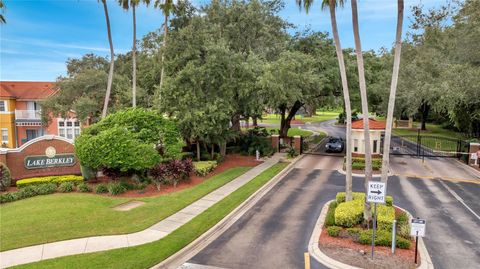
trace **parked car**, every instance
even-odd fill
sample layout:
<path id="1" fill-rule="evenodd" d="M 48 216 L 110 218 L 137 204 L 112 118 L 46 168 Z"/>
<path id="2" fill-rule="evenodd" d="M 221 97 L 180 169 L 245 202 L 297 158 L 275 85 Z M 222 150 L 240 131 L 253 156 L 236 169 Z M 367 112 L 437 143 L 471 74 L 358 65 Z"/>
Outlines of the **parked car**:
<path id="1" fill-rule="evenodd" d="M 343 151 L 344 147 L 344 142 L 342 138 L 334 137 L 330 137 L 327 142 L 325 146 L 326 150 L 326 152 L 332 152 L 339 153 Z"/>

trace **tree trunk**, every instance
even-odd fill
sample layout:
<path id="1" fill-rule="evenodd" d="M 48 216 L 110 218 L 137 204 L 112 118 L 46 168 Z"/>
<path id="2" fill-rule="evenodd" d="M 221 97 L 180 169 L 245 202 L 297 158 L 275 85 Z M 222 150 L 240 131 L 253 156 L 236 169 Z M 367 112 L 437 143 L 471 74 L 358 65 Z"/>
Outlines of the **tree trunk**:
<path id="1" fill-rule="evenodd" d="M 214 160 L 214 149 L 215 145 L 213 143 L 211 146 L 211 159 Z"/>
<path id="2" fill-rule="evenodd" d="M 241 129 L 240 122 L 240 115 L 236 114 L 235 113 L 232 117 L 231 121 L 232 123 L 231 130 L 238 131 L 242 130 Z"/>
<path id="3" fill-rule="evenodd" d="M 421 107 L 421 130 L 423 131 L 427 130 L 426 127 L 426 122 L 428 118 L 430 107 L 426 101 L 423 101 Z"/>
<path id="4" fill-rule="evenodd" d="M 164 26 L 164 30 L 163 49 L 161 59 L 161 72 L 159 88 L 159 98 L 161 98 L 161 90 L 163 85 L 164 79 L 164 66 L 165 66 L 164 62 L 167 42 L 168 26 L 168 14 L 165 14 Z"/>
<path id="5" fill-rule="evenodd" d="M 196 143 L 197 157 L 197 161 L 200 161 L 201 159 L 200 143 L 197 139 Z"/>
<path id="6" fill-rule="evenodd" d="M 245 126 L 248 130 L 249 126 L 249 117 L 246 117 L 245 120 Z"/>
<path id="7" fill-rule="evenodd" d="M 359 85 L 361 96 L 361 104 L 363 117 L 364 133 L 365 165 L 365 178 L 364 187 L 366 192 L 368 188 L 368 183 L 372 178 L 372 161 L 369 128 L 369 119 L 368 104 L 366 86 L 364 71 L 364 64 L 359 31 L 357 4 L 356 0 L 351 0 L 353 28 L 355 43 L 355 48 L 357 60 L 358 73 L 359 79 Z M 371 218 L 371 214 L 370 205 L 365 198 L 365 202 L 364 219 L 368 222 Z"/>
<path id="8" fill-rule="evenodd" d="M 133 21 L 133 37 L 132 56 L 132 102 L 132 106 L 136 108 L 136 9 L 135 5 L 132 5 Z"/>
<path id="9" fill-rule="evenodd" d="M 227 145 L 226 141 L 225 141 L 221 143 L 220 146 L 220 154 L 222 157 L 226 156 L 226 151 Z"/>
<path id="10" fill-rule="evenodd" d="M 332 30 L 335 44 L 337 57 L 339 65 L 340 73 L 342 84 L 344 100 L 346 120 L 346 162 L 346 201 L 350 201 L 353 199 L 352 194 L 352 146 L 351 135 L 352 131 L 351 127 L 352 121 L 351 112 L 351 108 L 348 85 L 347 80 L 346 69 L 342 50 L 336 22 L 335 4 L 334 0 L 329 0 L 330 15 L 331 17 Z"/>
<path id="11" fill-rule="evenodd" d="M 111 33 L 110 21 L 109 20 L 108 9 L 107 5 L 106 0 L 102 0 L 106 20 L 108 37 L 110 49 L 110 65 L 108 77 L 107 88 L 105 97 L 104 104 L 101 117 L 102 119 L 106 117 L 107 113 L 111 90 L 113 78 L 114 66 L 114 51 Z"/>
<path id="12" fill-rule="evenodd" d="M 404 0 L 398 0 L 397 17 L 397 22 L 396 37 L 395 48 L 394 63 L 392 77 L 389 100 L 387 114 L 386 129 L 385 133 L 383 150 L 382 163 L 382 168 L 381 181 L 386 183 L 388 179 L 389 159 L 390 152 L 391 132 L 392 134 L 393 117 L 396 95 L 397 86 L 398 82 L 399 70 L 400 65 L 402 40 L 402 30 L 404 11 Z"/>
<path id="13" fill-rule="evenodd" d="M 258 117 L 257 116 L 253 116 L 252 119 L 253 128 L 254 127 L 258 127 Z"/>
<path id="14" fill-rule="evenodd" d="M 291 127 L 291 121 L 295 116 L 298 111 L 304 104 L 299 101 L 296 101 L 290 110 L 286 118 L 285 117 L 285 113 L 283 110 L 282 113 L 281 128 L 279 133 L 282 138 L 288 137 L 288 131 Z"/>

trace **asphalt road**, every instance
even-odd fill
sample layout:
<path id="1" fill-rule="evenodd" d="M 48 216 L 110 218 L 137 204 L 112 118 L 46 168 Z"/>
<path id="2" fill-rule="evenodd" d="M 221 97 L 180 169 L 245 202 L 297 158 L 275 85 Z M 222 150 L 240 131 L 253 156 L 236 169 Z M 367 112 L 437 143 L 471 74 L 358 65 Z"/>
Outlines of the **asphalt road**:
<path id="1" fill-rule="evenodd" d="M 323 204 L 335 197 L 336 192 L 344 191 L 345 176 L 334 170 L 325 170 L 337 168 L 342 162 L 335 161 L 336 157 L 311 155 L 306 157 L 274 188 L 224 233 L 189 261 L 189 268 L 200 268 L 205 265 L 222 268 L 303 268 L 303 254 L 307 249 L 308 242 Z M 425 243 L 436 268 L 480 268 L 480 219 L 475 216 L 480 214 L 480 185 L 476 183 L 459 182 L 455 183 L 438 179 L 427 180 L 400 176 L 391 176 L 386 191 L 395 198 L 395 204 L 408 210 L 415 216 L 427 219 L 427 225 Z M 354 178 L 353 187 L 355 191 L 363 191 L 363 178 Z M 312 268 L 324 268 L 324 267 L 312 259 Z"/>

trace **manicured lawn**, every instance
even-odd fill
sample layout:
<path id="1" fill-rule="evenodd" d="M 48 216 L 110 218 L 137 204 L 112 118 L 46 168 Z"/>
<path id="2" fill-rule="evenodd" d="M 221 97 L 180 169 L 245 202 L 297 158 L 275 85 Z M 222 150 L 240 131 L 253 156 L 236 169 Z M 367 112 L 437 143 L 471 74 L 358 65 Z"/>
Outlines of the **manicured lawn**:
<path id="1" fill-rule="evenodd" d="M 0 233 L 1 251 L 5 250 L 61 240 L 98 235 L 130 233 L 145 229 L 157 222 L 173 214 L 209 193 L 248 171 L 251 167 L 236 167 L 214 176 L 194 187 L 166 195 L 146 198 L 134 198 L 147 203 L 137 208 L 124 212 L 112 210 L 112 207 L 133 199 L 75 193 L 69 194 L 55 194 L 35 197 L 19 201 L 1 205 Z"/>
<path id="2" fill-rule="evenodd" d="M 288 136 L 291 137 L 298 135 L 304 137 L 308 137 L 312 135 L 314 133 L 308 130 L 306 130 L 295 128 L 290 128 L 288 131 Z M 274 133 L 278 134 L 278 129 L 276 128 L 266 128 L 269 132 L 270 134 L 271 130 L 272 130 L 276 131 Z"/>
<path id="3" fill-rule="evenodd" d="M 143 245 L 95 253 L 70 256 L 14 267 L 15 268 L 101 268 L 149 268 L 167 258 L 197 238 L 223 218 L 228 214 L 285 167 L 286 163 L 279 163 L 264 172 L 204 212 L 163 239 Z"/>
<path id="4" fill-rule="evenodd" d="M 427 122 L 426 131 L 421 131 L 421 135 L 424 136 L 437 136 L 456 139 L 465 139 L 465 137 L 460 133 L 458 133 L 452 130 L 445 129 L 440 125 L 432 124 L 428 124 Z M 419 130 L 415 129 L 403 129 L 397 128 L 393 130 L 393 133 L 397 135 L 417 135 Z M 418 126 L 420 126 L 420 123 L 414 123 Z"/>
<path id="5" fill-rule="evenodd" d="M 338 112 L 326 111 L 325 112 L 321 111 L 317 111 L 317 114 L 312 117 L 306 117 L 296 116 L 295 119 L 297 120 L 301 120 L 305 122 L 320 122 L 337 118 L 339 113 Z M 280 120 L 281 116 L 278 114 L 268 114 L 263 116 L 263 119 L 259 121 L 260 123 L 271 124 L 280 124 Z"/>

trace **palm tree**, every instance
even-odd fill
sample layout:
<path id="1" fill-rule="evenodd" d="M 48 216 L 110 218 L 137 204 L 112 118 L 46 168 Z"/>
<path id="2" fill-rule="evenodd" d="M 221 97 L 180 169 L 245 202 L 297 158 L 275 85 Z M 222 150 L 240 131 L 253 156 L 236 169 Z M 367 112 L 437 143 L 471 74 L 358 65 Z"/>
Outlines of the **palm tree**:
<path id="1" fill-rule="evenodd" d="M 352 14 L 352 20 L 355 44 L 355 48 L 357 60 L 357 64 L 359 81 L 359 85 L 361 97 L 362 115 L 363 113 L 364 141 L 365 163 L 365 179 L 364 186 L 366 192 L 368 188 L 368 183 L 372 178 L 372 155 L 370 139 L 369 126 L 369 119 L 368 104 L 366 86 L 364 71 L 364 64 L 359 31 L 357 4 L 356 0 L 351 0 Z M 370 204 L 365 201 L 364 219 L 367 221 L 371 218 L 370 209 Z"/>
<path id="2" fill-rule="evenodd" d="M 136 107 L 136 74 L 137 70 L 136 65 L 136 14 L 136 6 L 139 4 L 140 0 L 118 0 L 118 2 L 122 7 L 123 9 L 127 10 L 131 7 L 132 8 L 133 28 L 133 35 L 132 56 L 132 107 Z M 148 5 L 150 1 L 148 0 L 143 0 L 143 2 L 144 2 Z"/>
<path id="3" fill-rule="evenodd" d="M 164 15 L 164 25 L 163 23 L 164 29 L 163 46 L 163 50 L 161 58 L 161 72 L 160 79 L 159 92 L 161 91 L 164 79 L 164 61 L 165 49 L 167 44 L 168 24 L 169 17 L 173 9 L 174 5 L 174 0 L 155 0 L 155 7 L 157 7 L 161 9 Z"/>
<path id="4" fill-rule="evenodd" d="M 3 0 L 0 0 L 0 10 L 2 14 L 0 14 L 0 24 L 5 24 L 6 22 L 6 20 L 3 14 L 5 9 L 5 4 L 4 6 Z"/>
<path id="5" fill-rule="evenodd" d="M 110 65 L 108 77 L 107 87 L 105 99 L 101 117 L 102 119 L 106 117 L 108 108 L 108 105 L 110 97 L 113 78 L 114 66 L 114 51 L 111 33 L 110 21 L 109 20 L 108 9 L 107 5 L 106 0 L 101 0 L 102 3 L 104 8 L 105 16 L 106 20 L 108 37 L 110 49 Z"/>
<path id="6" fill-rule="evenodd" d="M 382 165 L 382 169 L 381 182 L 387 182 L 388 176 L 389 159 L 391 138 L 393 119 L 393 115 L 395 103 L 396 93 L 399 73 L 402 39 L 402 30 L 404 11 L 404 0 L 398 0 L 397 6 L 397 20 L 396 37 L 395 48 L 394 63 L 392 77 L 389 100 L 387 114 L 386 130 L 385 133 L 383 151 Z"/>
<path id="7" fill-rule="evenodd" d="M 339 66 L 344 98 L 346 118 L 346 162 L 346 200 L 348 201 L 352 200 L 352 150 L 351 143 L 352 145 L 351 136 L 352 132 L 351 125 L 352 123 L 350 99 L 349 94 L 345 64 L 336 21 L 336 12 L 335 10 L 337 5 L 343 7 L 345 0 L 322 0 L 322 9 L 324 9 L 328 6 L 329 8 L 332 28 L 332 32 L 334 39 L 337 57 Z M 313 2 L 313 0 L 296 0 L 299 7 L 303 5 L 307 13 Z"/>

